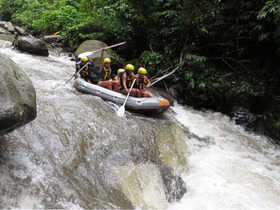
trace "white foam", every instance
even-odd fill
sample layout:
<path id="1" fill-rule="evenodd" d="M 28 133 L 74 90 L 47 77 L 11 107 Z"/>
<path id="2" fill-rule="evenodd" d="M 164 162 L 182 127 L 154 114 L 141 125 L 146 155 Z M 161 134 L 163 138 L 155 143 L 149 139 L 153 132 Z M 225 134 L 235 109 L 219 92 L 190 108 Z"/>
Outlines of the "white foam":
<path id="1" fill-rule="evenodd" d="M 190 151 L 190 156 L 188 157 L 189 169 L 183 176 L 188 186 L 188 192 L 180 202 L 170 206 L 171 209 L 272 209 L 279 209 L 280 199 L 280 169 L 279 148 L 270 143 L 266 137 L 246 133 L 243 128 L 232 123 L 229 118 L 218 113 L 203 113 L 177 105 L 173 109 L 176 114 L 176 119 L 192 133 L 199 137 L 190 139 L 187 143 Z"/>

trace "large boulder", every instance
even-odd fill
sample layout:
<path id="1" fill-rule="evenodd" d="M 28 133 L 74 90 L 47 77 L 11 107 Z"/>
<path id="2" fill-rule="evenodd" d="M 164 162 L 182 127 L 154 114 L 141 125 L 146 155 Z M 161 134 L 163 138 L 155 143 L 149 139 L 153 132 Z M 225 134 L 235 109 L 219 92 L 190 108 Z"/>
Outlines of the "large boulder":
<path id="1" fill-rule="evenodd" d="M 14 27 L 12 23 L 7 21 L 0 21 L 0 27 L 4 28 L 11 33 L 14 33 L 15 31 Z"/>
<path id="2" fill-rule="evenodd" d="M 10 32 L 9 32 L 5 29 L 1 27 L 0 28 L 0 34 L 6 34 L 10 35 Z"/>
<path id="3" fill-rule="evenodd" d="M 9 42 L 13 42 L 14 38 L 14 36 L 13 35 L 3 34 L 0 33 L 0 40 L 9 41 Z"/>
<path id="4" fill-rule="evenodd" d="M 47 35 L 43 37 L 43 39 L 45 42 L 51 44 L 49 43 L 54 43 L 58 41 L 59 37 L 59 35 Z"/>
<path id="5" fill-rule="evenodd" d="M 179 201 L 187 192 L 187 188 L 186 184 L 180 176 L 176 175 L 176 173 L 171 167 L 163 166 L 165 165 L 158 166 L 155 164 L 147 162 L 149 163 L 143 163 L 137 164 L 131 163 L 127 165 L 117 166 L 113 171 L 112 176 L 114 177 L 113 179 L 123 195 L 131 202 L 134 207 L 140 207 L 144 209 L 164 209 L 168 206 L 168 202 L 171 203 Z M 153 192 L 152 197 L 146 195 L 151 192 Z"/>
<path id="6" fill-rule="evenodd" d="M 84 42 L 78 47 L 78 48 L 75 53 L 75 58 L 78 59 L 78 55 L 85 52 L 90 52 L 98 50 L 108 46 L 103 42 L 96 40 L 88 40 Z M 114 72 L 114 69 L 121 68 L 122 66 L 121 62 L 112 54 L 114 54 L 112 50 L 113 49 L 106 49 L 104 53 L 104 58 L 109 56 L 112 61 L 112 68 Z M 94 53 L 89 56 L 88 56 L 93 62 L 95 66 L 99 66 L 100 65 L 101 51 Z"/>
<path id="7" fill-rule="evenodd" d="M 1 94 L 0 101 L 1 105 L 0 110 L 0 136 L 4 135 L 9 132 L 26 124 L 36 118 L 36 93 L 31 81 L 24 71 L 17 66 L 12 60 L 0 53 L 0 96 Z"/>
<path id="8" fill-rule="evenodd" d="M 31 54 L 44 56 L 48 56 L 49 54 L 46 43 L 43 41 L 42 40 L 31 37 L 20 37 L 18 43 L 18 49 L 21 51 L 27 52 Z"/>
<path id="9" fill-rule="evenodd" d="M 16 25 L 15 30 L 19 35 L 23 36 L 27 34 L 26 30 L 18 26 L 17 27 Z"/>

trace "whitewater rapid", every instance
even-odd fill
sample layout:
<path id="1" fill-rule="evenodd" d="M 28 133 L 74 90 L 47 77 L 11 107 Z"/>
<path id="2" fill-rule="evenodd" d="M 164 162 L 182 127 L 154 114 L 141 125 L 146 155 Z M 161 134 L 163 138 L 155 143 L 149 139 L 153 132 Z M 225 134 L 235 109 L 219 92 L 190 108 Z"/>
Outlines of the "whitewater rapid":
<path id="1" fill-rule="evenodd" d="M 119 119 L 116 114 L 118 106 L 94 96 L 79 93 L 72 87 L 73 81 L 63 86 L 74 73 L 74 62 L 66 55 L 54 51 L 47 57 L 34 56 L 10 50 L 8 42 L 3 42 L 0 51 L 16 62 L 29 76 L 36 90 L 38 115 L 36 119 L 29 124 L 5 136 L 0 138 L 0 196 L 0 208 L 65 208 L 69 209 L 92 208 L 133 208 L 186 209 L 280 209 L 280 149 L 267 137 L 248 132 L 224 115 L 209 111 L 197 111 L 189 107 L 176 104 L 167 112 L 158 118 L 153 118 L 127 113 L 125 118 Z M 179 202 L 167 202 L 164 192 L 165 188 L 157 166 L 153 160 L 158 158 L 166 165 L 171 167 L 185 180 L 188 191 Z"/>
<path id="2" fill-rule="evenodd" d="M 190 151 L 188 159 L 189 166 L 188 172 L 183 175 L 184 179 L 188 184 L 188 192 L 180 203 L 172 206 L 175 209 L 274 209 L 280 209 L 280 151 L 278 146 L 275 146 L 271 139 L 252 133 L 246 132 L 243 127 L 235 124 L 226 116 L 219 113 L 208 112 L 206 113 L 196 111 L 190 108 L 183 107 L 176 105 L 173 109 L 175 113 L 175 117 L 181 125 L 187 128 L 195 136 L 191 138 L 186 142 Z"/>

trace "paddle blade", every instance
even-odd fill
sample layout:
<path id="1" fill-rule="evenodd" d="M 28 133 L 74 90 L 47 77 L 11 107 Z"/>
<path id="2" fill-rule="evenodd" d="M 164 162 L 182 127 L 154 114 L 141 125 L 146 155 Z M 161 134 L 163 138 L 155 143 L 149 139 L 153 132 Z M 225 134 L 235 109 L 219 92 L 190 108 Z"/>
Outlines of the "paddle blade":
<path id="1" fill-rule="evenodd" d="M 85 57 L 89 56 L 93 54 L 93 52 L 85 52 L 80 54 L 79 53 L 78 58 Z"/>
<path id="2" fill-rule="evenodd" d="M 117 114 L 119 117 L 123 117 L 125 113 L 125 107 L 123 104 L 119 109 L 117 113 Z"/>

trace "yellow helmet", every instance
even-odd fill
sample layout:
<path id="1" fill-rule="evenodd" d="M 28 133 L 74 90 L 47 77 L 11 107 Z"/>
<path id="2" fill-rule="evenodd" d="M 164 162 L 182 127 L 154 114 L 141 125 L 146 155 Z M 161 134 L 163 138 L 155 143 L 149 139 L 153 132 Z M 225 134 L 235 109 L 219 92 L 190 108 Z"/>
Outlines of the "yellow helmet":
<path id="1" fill-rule="evenodd" d="M 111 63 L 111 59 L 109 58 L 105 58 L 103 62 L 104 63 Z"/>
<path id="2" fill-rule="evenodd" d="M 132 70 L 133 71 L 134 70 L 134 66 L 131 64 L 127 64 L 125 68 L 127 70 Z"/>
<path id="3" fill-rule="evenodd" d="M 138 74 L 146 74 L 147 72 L 145 68 L 141 67 L 138 69 Z"/>
<path id="4" fill-rule="evenodd" d="M 88 57 L 84 56 L 83 58 L 82 56 L 80 60 L 84 62 L 88 61 Z"/>
<path id="5" fill-rule="evenodd" d="M 125 71 L 124 69 L 118 69 L 117 73 L 119 74 Z"/>

